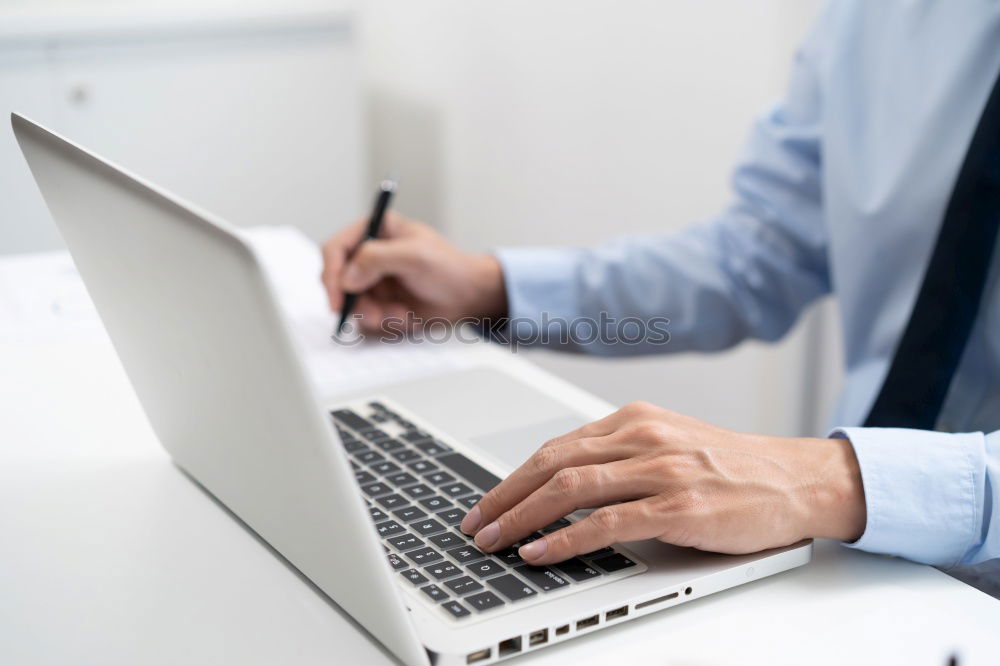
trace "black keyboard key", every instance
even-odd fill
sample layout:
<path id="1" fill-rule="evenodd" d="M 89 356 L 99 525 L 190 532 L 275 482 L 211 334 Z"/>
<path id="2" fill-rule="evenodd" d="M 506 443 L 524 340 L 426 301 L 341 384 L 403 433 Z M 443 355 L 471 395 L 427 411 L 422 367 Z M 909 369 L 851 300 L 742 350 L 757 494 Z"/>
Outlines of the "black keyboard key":
<path id="1" fill-rule="evenodd" d="M 390 564 L 394 570 L 398 570 L 408 567 L 407 563 L 398 555 L 394 553 L 390 553 L 387 557 Z"/>
<path id="2" fill-rule="evenodd" d="M 410 430 L 402 435 L 402 438 L 412 443 L 414 443 L 432 439 L 432 436 L 422 431 L 416 430 Z"/>
<path id="3" fill-rule="evenodd" d="M 427 482 L 437 486 L 450 482 L 455 481 L 455 477 L 447 472 L 442 471 L 439 471 L 428 474 L 424 474 L 424 478 Z"/>
<path id="4" fill-rule="evenodd" d="M 464 506 L 468 509 L 470 509 L 478 503 L 482 498 L 482 494 L 478 494 L 470 496 L 461 498 L 457 500 L 458 503 Z"/>
<path id="5" fill-rule="evenodd" d="M 351 453 L 356 453 L 365 450 L 369 450 L 369 447 L 359 440 L 342 438 L 342 443 L 345 450 Z"/>
<path id="6" fill-rule="evenodd" d="M 600 577 L 602 572 L 576 558 L 573 558 L 562 562 L 552 565 L 576 581 L 584 581 Z"/>
<path id="7" fill-rule="evenodd" d="M 383 461 L 371 466 L 371 470 L 378 474 L 385 476 L 400 471 L 399 466 L 390 461 Z"/>
<path id="8" fill-rule="evenodd" d="M 369 450 L 355 454 L 358 460 L 365 465 L 372 465 L 381 462 L 385 460 L 384 456 L 377 452 L 369 449 Z"/>
<path id="9" fill-rule="evenodd" d="M 436 514 L 445 524 L 451 526 L 460 524 L 466 514 L 465 510 L 454 507 Z"/>
<path id="10" fill-rule="evenodd" d="M 409 550 L 417 547 L 424 546 L 424 541 L 414 535 L 408 533 L 404 533 L 387 539 L 388 543 L 398 550 L 403 551 Z"/>
<path id="11" fill-rule="evenodd" d="M 435 579 L 439 581 L 459 575 L 463 573 L 460 569 L 450 562 L 440 562 L 430 566 L 424 567 L 424 571 Z"/>
<path id="12" fill-rule="evenodd" d="M 393 511 L 393 515 L 397 517 L 398 519 L 408 523 L 427 516 L 426 512 L 418 507 L 414 506 L 407 506 Z"/>
<path id="13" fill-rule="evenodd" d="M 500 483 L 501 479 L 460 453 L 453 452 L 436 457 L 435 461 L 449 468 L 458 475 L 484 491 L 488 491 Z"/>
<path id="14" fill-rule="evenodd" d="M 592 563 L 608 572 L 615 572 L 630 567 L 635 566 L 635 562 L 619 552 L 615 554 L 597 559 Z"/>
<path id="15" fill-rule="evenodd" d="M 387 519 L 388 517 L 382 510 L 376 507 L 369 507 L 369 510 L 372 520 L 378 522 Z"/>
<path id="16" fill-rule="evenodd" d="M 377 498 L 377 502 L 385 508 L 391 510 L 409 504 L 410 501 L 398 494 L 390 494 Z"/>
<path id="17" fill-rule="evenodd" d="M 358 465 L 355 461 L 351 460 L 349 462 L 352 469 L 356 471 L 362 468 Z"/>
<path id="18" fill-rule="evenodd" d="M 359 471 L 355 473 L 356 479 L 359 484 L 367 484 L 375 482 L 377 480 L 375 476 L 370 473 L 366 471 Z"/>
<path id="19" fill-rule="evenodd" d="M 370 422 L 358 415 L 350 409 L 339 409 L 331 412 L 333 417 L 345 425 L 355 430 L 363 431 L 373 427 Z"/>
<path id="20" fill-rule="evenodd" d="M 369 441 L 374 443 L 389 439 L 391 438 L 388 434 L 381 430 L 375 428 L 362 433 L 361 432 L 362 437 Z"/>
<path id="21" fill-rule="evenodd" d="M 550 533 L 571 525 L 571 522 L 564 518 L 560 518 L 560 519 L 556 521 L 541 529 L 542 533 Z"/>
<path id="22" fill-rule="evenodd" d="M 460 603 L 454 600 L 450 600 L 440 605 L 443 608 L 456 618 L 462 618 L 470 615 L 470 612 Z"/>
<path id="23" fill-rule="evenodd" d="M 447 550 L 448 555 L 460 563 L 465 564 L 485 557 L 483 553 L 474 547 L 465 545 Z"/>
<path id="24" fill-rule="evenodd" d="M 417 483 L 418 479 L 412 475 L 406 472 L 397 472 L 386 477 L 387 481 L 396 486 L 400 487 Z"/>
<path id="25" fill-rule="evenodd" d="M 422 506 L 431 511 L 440 511 L 452 507 L 452 504 L 447 500 L 439 496 L 430 497 L 419 500 L 419 502 Z"/>
<path id="26" fill-rule="evenodd" d="M 404 577 L 404 578 L 414 585 L 419 585 L 429 581 L 425 576 L 415 569 L 408 569 L 399 573 Z"/>
<path id="27" fill-rule="evenodd" d="M 591 559 L 604 556 L 616 552 L 610 547 L 606 547 L 581 555 L 580 557 Z"/>
<path id="28" fill-rule="evenodd" d="M 446 581 L 444 585 L 450 589 L 455 595 L 463 596 L 483 589 L 482 584 L 468 576 L 461 577 Z"/>
<path id="29" fill-rule="evenodd" d="M 389 438 L 381 441 L 376 442 L 376 446 L 380 449 L 384 451 L 394 451 L 400 449 L 404 447 L 403 443 L 398 440 L 391 438 Z"/>
<path id="30" fill-rule="evenodd" d="M 554 571 L 545 567 L 526 566 L 515 567 L 515 571 L 530 582 L 536 587 L 543 591 L 549 591 L 563 587 L 570 584 L 565 578 Z"/>
<path id="31" fill-rule="evenodd" d="M 419 474 L 425 474 L 436 471 L 440 467 L 427 460 L 421 459 L 411 463 L 407 466 L 415 472 Z"/>
<path id="32" fill-rule="evenodd" d="M 403 488 L 403 492 L 413 498 L 418 499 L 434 495 L 434 490 L 424 484 L 418 484 Z"/>
<path id="33" fill-rule="evenodd" d="M 442 559 L 442 555 L 433 549 L 428 547 L 425 547 L 417 550 L 410 551 L 405 554 L 407 558 L 419 565 L 424 565 L 432 563 Z"/>
<path id="34" fill-rule="evenodd" d="M 427 455 L 434 456 L 453 450 L 449 447 L 440 441 L 434 440 L 432 441 L 422 442 L 415 444 L 416 448 L 422 451 Z"/>
<path id="35" fill-rule="evenodd" d="M 391 492 L 391 488 L 388 485 L 378 482 L 365 485 L 361 487 L 363 492 L 370 497 L 377 497 Z"/>
<path id="36" fill-rule="evenodd" d="M 523 564 L 523 560 L 519 555 L 516 547 L 510 547 L 494 553 L 494 554 L 500 561 L 509 566 L 518 566 Z"/>
<path id="37" fill-rule="evenodd" d="M 456 534 L 452 532 L 445 532 L 429 537 L 429 540 L 439 548 L 444 549 L 456 547 L 464 544 L 464 540 Z"/>
<path id="38" fill-rule="evenodd" d="M 391 520 L 376 524 L 376 528 L 380 537 L 384 538 L 397 535 L 404 531 L 404 528 L 395 521 Z"/>
<path id="39" fill-rule="evenodd" d="M 424 519 L 416 522 L 411 525 L 412 528 L 422 535 L 425 536 L 439 532 L 445 529 L 443 525 L 434 519 Z"/>
<path id="40" fill-rule="evenodd" d="M 506 572 L 504 567 L 492 560 L 483 560 L 470 565 L 466 565 L 466 569 L 478 577 L 482 578 Z"/>
<path id="41" fill-rule="evenodd" d="M 472 488 L 460 482 L 456 483 L 447 484 L 439 488 L 440 491 L 453 498 L 459 497 L 473 492 Z"/>
<path id="42" fill-rule="evenodd" d="M 422 459 L 419 453 L 409 449 L 402 449 L 391 453 L 392 457 L 398 461 L 404 463 L 408 463 L 415 460 Z"/>
<path id="43" fill-rule="evenodd" d="M 511 574 L 508 574 L 488 579 L 487 584 L 497 590 L 505 597 L 511 601 L 517 601 L 534 596 L 538 593 L 523 581 Z"/>
<path id="44" fill-rule="evenodd" d="M 448 594 L 443 590 L 437 586 L 432 584 L 421 588 L 422 593 L 423 592 L 434 601 L 437 602 L 444 600 L 448 598 Z"/>
<path id="45" fill-rule="evenodd" d="M 474 609 L 480 612 L 484 611 L 504 605 L 504 601 L 491 592 L 487 591 L 465 597 L 464 601 Z"/>

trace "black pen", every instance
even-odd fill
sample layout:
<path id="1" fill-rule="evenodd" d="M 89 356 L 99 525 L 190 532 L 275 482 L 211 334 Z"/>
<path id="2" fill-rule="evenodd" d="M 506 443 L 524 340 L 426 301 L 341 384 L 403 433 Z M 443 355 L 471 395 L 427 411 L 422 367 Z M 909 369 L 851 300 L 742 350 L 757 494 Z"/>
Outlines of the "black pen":
<path id="1" fill-rule="evenodd" d="M 396 181 L 391 178 L 387 178 L 380 183 L 379 189 L 371 215 L 364 235 L 348 255 L 347 260 L 348 262 L 365 241 L 377 238 L 390 202 L 397 186 Z M 341 315 L 335 335 L 339 336 L 357 301 L 358 294 L 345 292 Z"/>

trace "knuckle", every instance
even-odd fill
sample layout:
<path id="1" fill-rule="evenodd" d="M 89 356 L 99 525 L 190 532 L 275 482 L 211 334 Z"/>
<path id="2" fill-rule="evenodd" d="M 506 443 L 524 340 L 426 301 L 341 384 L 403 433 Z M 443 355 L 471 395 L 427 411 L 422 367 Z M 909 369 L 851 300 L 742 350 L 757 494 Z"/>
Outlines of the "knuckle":
<path id="1" fill-rule="evenodd" d="M 672 504 L 675 511 L 684 512 L 689 512 L 698 510 L 704 505 L 705 501 L 704 495 L 697 488 L 687 487 L 680 490 L 674 495 Z"/>
<path id="2" fill-rule="evenodd" d="M 536 473 L 543 474 L 547 474 L 557 468 L 561 455 L 556 447 L 543 447 L 534 453 L 530 460 L 531 467 Z"/>
<path id="3" fill-rule="evenodd" d="M 634 401 L 627 404 L 620 410 L 625 414 L 631 416 L 641 416 L 653 413 L 656 409 L 656 407 L 650 403 L 645 401 Z"/>
<path id="4" fill-rule="evenodd" d="M 552 482 L 558 492 L 565 495 L 571 495 L 577 493 L 581 488 L 583 484 L 583 476 L 581 472 L 578 468 L 566 468 L 558 471 L 553 477 Z"/>
<path id="5" fill-rule="evenodd" d="M 617 532 L 621 526 L 621 516 L 620 512 L 612 507 L 602 507 L 592 513 L 590 517 L 597 529 L 606 536 L 613 537 Z"/>
<path id="6" fill-rule="evenodd" d="M 630 436 L 643 443 L 650 444 L 661 442 L 669 438 L 669 430 L 665 425 L 655 421 L 645 420 L 633 425 L 630 430 Z"/>

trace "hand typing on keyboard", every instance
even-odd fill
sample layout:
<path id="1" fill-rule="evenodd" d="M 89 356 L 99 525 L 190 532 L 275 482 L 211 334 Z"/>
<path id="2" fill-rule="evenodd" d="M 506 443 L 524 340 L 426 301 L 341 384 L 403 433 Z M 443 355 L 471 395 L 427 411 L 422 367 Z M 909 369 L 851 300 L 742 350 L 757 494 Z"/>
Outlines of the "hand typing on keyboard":
<path id="1" fill-rule="evenodd" d="M 532 565 L 550 564 L 618 542 L 654 538 L 673 544 L 726 553 L 746 553 L 790 544 L 811 536 L 853 541 L 860 536 L 865 524 L 865 507 L 859 469 L 848 440 L 769 437 L 733 432 L 644 403 L 634 403 L 602 419 L 548 442 L 511 475 L 492 489 L 470 510 L 460 527 L 466 534 L 474 534 L 477 547 L 488 553 L 504 550 L 551 521 L 582 508 L 600 507 L 585 519 L 519 546 L 519 556 Z"/>

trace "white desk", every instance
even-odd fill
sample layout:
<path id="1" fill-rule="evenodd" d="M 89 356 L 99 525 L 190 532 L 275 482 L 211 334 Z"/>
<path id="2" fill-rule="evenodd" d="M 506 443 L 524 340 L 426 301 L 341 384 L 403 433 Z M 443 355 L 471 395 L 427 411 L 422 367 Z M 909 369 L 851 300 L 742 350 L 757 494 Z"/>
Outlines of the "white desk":
<path id="1" fill-rule="evenodd" d="M 0 343 L 0 664 L 376 664 L 394 661 L 332 603 L 304 580 L 173 466 L 158 444 L 108 342 L 100 334 L 75 340 Z M 831 543 L 817 543 L 815 561 L 804 568 L 697 601 L 522 658 L 521 663 L 625 664 L 638 662 L 693 666 L 720 664 L 895 664 L 941 666 L 952 649 L 962 654 L 962 664 L 1000 664 L 1000 603 L 928 567 L 851 551 Z M 523 361 L 486 348 L 467 352 L 543 381 L 554 381 Z"/>

